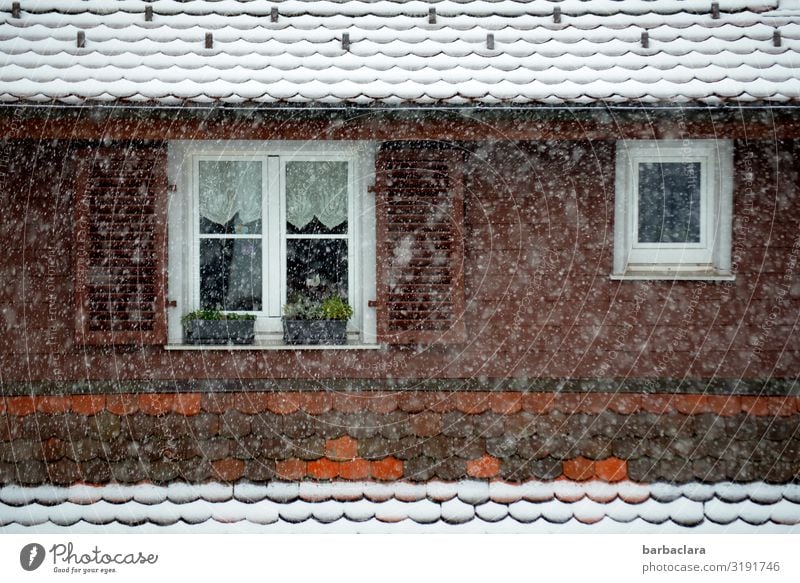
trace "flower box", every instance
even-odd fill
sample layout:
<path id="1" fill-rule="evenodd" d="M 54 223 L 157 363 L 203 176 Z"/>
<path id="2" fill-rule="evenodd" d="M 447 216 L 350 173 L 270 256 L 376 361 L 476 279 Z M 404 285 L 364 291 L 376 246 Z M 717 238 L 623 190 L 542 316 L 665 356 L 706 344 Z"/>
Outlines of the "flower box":
<path id="1" fill-rule="evenodd" d="M 318 345 L 322 344 L 341 345 L 346 343 L 346 334 L 347 320 L 311 320 L 291 319 L 283 318 L 283 339 L 285 344 L 292 345 Z"/>
<path id="2" fill-rule="evenodd" d="M 184 322 L 184 340 L 186 344 L 197 345 L 224 345 L 228 344 L 241 345 L 252 344 L 254 340 L 254 326 L 255 320 L 210 320 L 195 319 Z"/>

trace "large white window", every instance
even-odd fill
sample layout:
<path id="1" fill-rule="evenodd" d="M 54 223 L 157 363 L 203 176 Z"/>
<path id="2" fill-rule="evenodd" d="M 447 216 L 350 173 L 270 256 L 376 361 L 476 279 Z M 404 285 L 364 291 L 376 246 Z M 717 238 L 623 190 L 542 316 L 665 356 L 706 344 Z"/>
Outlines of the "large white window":
<path id="1" fill-rule="evenodd" d="M 730 140 L 641 140 L 619 142 L 617 146 L 616 180 L 614 270 L 612 277 L 622 279 L 664 278 L 673 279 L 730 279 L 732 184 L 733 167 L 732 146 Z"/>
<path id="2" fill-rule="evenodd" d="M 343 296 L 356 311 L 348 326 L 350 343 L 373 343 L 375 339 L 375 309 L 367 307 L 368 301 L 375 298 L 375 246 L 374 203 L 369 188 L 374 178 L 374 149 L 371 143 L 318 142 L 314 143 L 230 141 L 224 142 L 175 142 L 170 145 L 170 183 L 175 185 L 169 204 L 169 299 L 176 302 L 169 315 L 169 341 L 174 344 L 181 343 L 180 316 L 197 308 L 256 314 L 257 343 L 280 343 L 282 306 L 296 296 L 316 297 Z"/>

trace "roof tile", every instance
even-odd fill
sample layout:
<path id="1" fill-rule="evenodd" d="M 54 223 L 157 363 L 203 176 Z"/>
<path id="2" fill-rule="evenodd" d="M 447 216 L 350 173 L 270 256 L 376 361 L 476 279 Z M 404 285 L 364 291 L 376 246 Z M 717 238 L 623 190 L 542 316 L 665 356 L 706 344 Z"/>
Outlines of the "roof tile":
<path id="1" fill-rule="evenodd" d="M 358 454 L 358 442 L 347 435 L 337 439 L 329 440 L 325 443 L 325 455 L 332 459 L 341 461 L 354 459 Z"/>
<path id="2" fill-rule="evenodd" d="M 197 393 L 183 393 L 176 395 L 174 406 L 174 411 L 179 414 L 183 415 L 192 416 L 197 414 L 201 411 L 202 399 L 202 395 Z"/>
<path id="3" fill-rule="evenodd" d="M 38 411 L 48 414 L 65 412 L 70 409 L 71 403 L 70 397 L 66 396 L 42 396 L 36 398 L 36 406 Z M 1 404 L 5 400 L 0 400 Z"/>
<path id="4" fill-rule="evenodd" d="M 305 477 L 308 471 L 306 462 L 299 460 L 282 460 L 276 462 L 276 473 L 282 480 L 299 480 Z"/>
<path id="5" fill-rule="evenodd" d="M 299 409 L 299 399 L 297 399 L 295 395 L 287 393 L 273 393 L 268 395 L 267 400 L 268 407 L 271 412 L 281 415 L 286 415 L 294 412 Z"/>
<path id="6" fill-rule="evenodd" d="M 75 412 L 82 415 L 94 415 L 104 409 L 106 404 L 106 397 L 103 395 L 75 395 L 71 397 L 71 409 Z"/>
<path id="7" fill-rule="evenodd" d="M 339 473 L 339 463 L 326 458 L 322 458 L 308 463 L 307 470 L 309 476 L 318 479 L 328 480 L 337 477 Z"/>
<path id="8" fill-rule="evenodd" d="M 14 416 L 28 416 L 36 410 L 36 401 L 34 397 L 28 396 L 22 396 L 18 397 L 6 397 L 6 414 Z"/>
<path id="9" fill-rule="evenodd" d="M 137 395 L 128 394 L 107 395 L 106 407 L 108 411 L 116 415 L 125 416 L 137 412 L 139 407 Z"/>
<path id="10" fill-rule="evenodd" d="M 368 479 L 371 475 L 371 469 L 370 462 L 360 458 L 349 461 L 342 462 L 339 467 L 339 477 L 346 480 L 359 480 Z"/>
<path id="11" fill-rule="evenodd" d="M 219 435 L 225 437 L 242 437 L 250 434 L 251 430 L 251 416 L 243 413 L 236 409 L 232 409 L 227 411 L 219 416 Z"/>
<path id="12" fill-rule="evenodd" d="M 424 456 L 417 456 L 404 461 L 404 474 L 407 479 L 423 482 L 429 480 L 435 476 L 435 461 L 431 458 Z"/>
<path id="13" fill-rule="evenodd" d="M 307 413 L 311 415 L 318 415 L 329 411 L 332 407 L 332 394 L 325 392 L 310 392 L 297 395 L 297 400 L 300 408 Z"/>
<path id="14" fill-rule="evenodd" d="M 409 15 L 407 5 L 398 2 L 292 3 L 298 10 L 293 14 L 283 2 L 277 24 L 253 13 L 252 3 L 175 3 L 156 6 L 158 27 L 142 26 L 142 15 L 102 3 L 50 1 L 26 6 L 25 19 L 7 19 L 0 27 L 0 36 L 15 40 L 0 47 L 8 74 L 0 89 L 6 100 L 58 100 L 68 103 L 122 99 L 132 103 L 151 102 L 298 103 L 397 103 L 492 104 L 703 101 L 714 104 L 726 99 L 786 101 L 797 98 L 799 88 L 794 74 L 800 31 L 791 16 L 758 3 L 740 3 L 716 20 L 699 14 L 690 6 L 633 2 L 634 10 L 614 3 L 563 3 L 563 24 L 553 23 L 551 3 L 540 4 L 547 14 L 532 12 L 530 3 L 469 1 L 440 5 L 435 28 L 418 26 L 425 14 Z M 186 16 L 214 36 L 213 49 L 199 49 L 195 28 L 185 26 Z M 75 28 L 85 33 L 86 51 L 75 54 Z M 348 51 L 341 48 L 341 30 L 347 30 L 351 41 Z M 782 45 L 774 48 L 772 34 L 780 25 Z M 641 30 L 648 29 L 649 47 L 641 46 Z M 495 49 L 486 49 L 486 37 L 493 34 Z"/>
<path id="15" fill-rule="evenodd" d="M 482 413 L 490 408 L 490 401 L 488 393 L 474 392 L 463 392 L 456 395 L 455 405 L 458 411 L 472 415 Z"/>
<path id="16" fill-rule="evenodd" d="M 466 472 L 468 476 L 475 478 L 492 478 L 497 476 L 500 472 L 501 463 L 498 458 L 486 455 L 478 459 L 467 461 Z"/>
<path id="17" fill-rule="evenodd" d="M 172 411 L 175 403 L 175 394 L 156 394 L 144 393 L 137 396 L 138 400 L 139 410 L 146 415 L 150 415 L 155 416 L 164 415 Z"/>
<path id="18" fill-rule="evenodd" d="M 370 395 L 367 400 L 366 405 L 369 410 L 378 413 L 386 414 L 396 410 L 398 406 L 399 398 L 397 394 L 393 393 L 386 393 L 384 394 Z"/>
<path id="19" fill-rule="evenodd" d="M 439 414 L 431 412 L 422 412 L 411 416 L 411 431 L 416 435 L 424 437 L 429 437 L 434 436 L 440 433 L 442 428 L 442 418 Z"/>
<path id="20" fill-rule="evenodd" d="M 229 458 L 215 461 L 211 464 L 215 475 L 217 479 L 227 482 L 232 482 L 237 480 L 244 475 L 245 467 L 245 463 L 241 460 Z"/>
<path id="21" fill-rule="evenodd" d="M 311 437 L 304 439 L 296 440 L 289 442 L 288 440 L 279 438 L 282 446 L 276 451 L 272 449 L 272 457 L 279 459 L 284 459 L 288 457 L 295 457 L 302 460 L 311 461 L 324 457 L 325 441 L 322 437 Z"/>
<path id="22" fill-rule="evenodd" d="M 378 480 L 399 480 L 404 474 L 404 462 L 394 457 L 387 457 L 382 460 L 378 460 L 371 462 L 371 475 Z"/>
<path id="23" fill-rule="evenodd" d="M 522 397 L 519 393 L 513 392 L 501 392 L 499 393 L 492 393 L 489 399 L 491 411 L 501 414 L 512 414 L 522 410 Z"/>

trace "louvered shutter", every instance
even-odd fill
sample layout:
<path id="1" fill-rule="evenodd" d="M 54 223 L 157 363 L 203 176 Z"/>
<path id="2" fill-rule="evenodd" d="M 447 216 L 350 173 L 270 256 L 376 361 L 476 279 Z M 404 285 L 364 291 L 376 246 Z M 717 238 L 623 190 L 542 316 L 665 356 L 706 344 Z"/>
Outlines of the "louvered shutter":
<path id="1" fill-rule="evenodd" d="M 166 152 L 163 147 L 126 143 L 115 147 L 87 148 L 79 152 L 76 182 L 76 274 L 77 342 L 89 344 L 161 344 L 166 342 L 165 302 L 166 168 Z"/>
<path id="2" fill-rule="evenodd" d="M 377 159 L 376 193 L 377 197 L 378 273 L 378 340 L 390 344 L 435 343 L 457 343 L 465 341 L 463 264 L 464 256 L 464 214 L 463 153 L 453 150 L 391 145 L 384 145 Z"/>

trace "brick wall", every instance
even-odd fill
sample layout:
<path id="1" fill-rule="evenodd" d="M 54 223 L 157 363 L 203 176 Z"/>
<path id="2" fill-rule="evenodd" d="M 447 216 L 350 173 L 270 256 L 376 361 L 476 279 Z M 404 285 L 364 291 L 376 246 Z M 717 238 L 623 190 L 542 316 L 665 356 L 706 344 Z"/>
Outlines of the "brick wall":
<path id="1" fill-rule="evenodd" d="M 50 382 L 149 380 L 347 378 L 565 378 L 654 379 L 645 389 L 659 390 L 659 379 L 767 379 L 795 377 L 800 363 L 797 317 L 800 300 L 795 242 L 800 230 L 800 215 L 797 210 L 797 164 L 792 141 L 736 141 L 734 253 L 738 279 L 731 284 L 610 281 L 613 236 L 614 142 L 602 141 L 476 143 L 467 165 L 466 248 L 467 327 L 471 340 L 466 346 L 351 352 L 167 352 L 159 347 L 92 348 L 74 345 L 72 178 L 75 170 L 68 142 L 14 142 L 9 163 L 14 180 L 1 194 L 4 213 L 0 231 L 0 302 L 4 328 L 0 337 L 0 365 L 4 387 L 21 383 L 22 389 L 47 393 Z"/>

